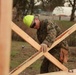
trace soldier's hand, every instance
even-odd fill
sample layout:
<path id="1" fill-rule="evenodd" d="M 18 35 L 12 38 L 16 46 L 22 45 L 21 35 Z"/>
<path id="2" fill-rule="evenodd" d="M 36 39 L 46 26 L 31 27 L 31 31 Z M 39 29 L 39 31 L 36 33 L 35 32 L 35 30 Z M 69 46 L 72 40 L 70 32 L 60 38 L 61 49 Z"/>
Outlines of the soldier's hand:
<path id="1" fill-rule="evenodd" d="M 40 51 L 43 51 L 45 53 L 47 50 L 47 45 L 42 43 L 41 46 Z"/>
<path id="2" fill-rule="evenodd" d="M 60 61 L 66 63 L 67 63 L 68 59 L 68 51 L 63 48 L 61 48 L 60 55 Z"/>

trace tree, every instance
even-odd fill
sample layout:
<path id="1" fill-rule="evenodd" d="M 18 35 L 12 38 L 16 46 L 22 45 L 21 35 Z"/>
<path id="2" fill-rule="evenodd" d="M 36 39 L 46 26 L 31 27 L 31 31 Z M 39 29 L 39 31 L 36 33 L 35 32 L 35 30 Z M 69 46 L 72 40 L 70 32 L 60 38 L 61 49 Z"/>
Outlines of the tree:
<path id="1" fill-rule="evenodd" d="M 28 14 L 32 14 L 33 13 L 34 5 L 34 0 L 13 0 L 13 9 L 15 7 L 17 11 L 15 19 L 18 19 L 20 15 L 23 16 Z"/>
<path id="2" fill-rule="evenodd" d="M 46 8 L 47 10 L 47 8 L 51 10 L 52 10 L 57 6 L 62 6 L 64 2 L 64 0 L 40 0 L 42 1 L 42 5 L 44 9 Z"/>
<path id="3" fill-rule="evenodd" d="M 69 1 L 72 7 L 72 11 L 70 21 L 74 21 L 75 16 L 76 4 L 76 0 L 73 0 L 73 2 L 70 0 Z"/>
<path id="4" fill-rule="evenodd" d="M 34 13 L 35 5 L 34 7 L 35 3 L 35 0 L 13 0 L 13 7 L 16 7 L 17 12 L 16 15 L 15 19 L 18 19 L 20 17 L 18 16 L 23 17 L 25 15 Z M 59 6 L 63 5 L 64 0 L 37 0 L 37 2 L 42 1 L 42 3 L 41 7 L 38 8 L 41 8 L 44 10 L 48 10 L 52 11 L 56 6 Z M 42 7 L 43 7 L 44 8 L 42 8 Z M 36 7 L 36 9 L 37 9 L 37 8 Z"/>

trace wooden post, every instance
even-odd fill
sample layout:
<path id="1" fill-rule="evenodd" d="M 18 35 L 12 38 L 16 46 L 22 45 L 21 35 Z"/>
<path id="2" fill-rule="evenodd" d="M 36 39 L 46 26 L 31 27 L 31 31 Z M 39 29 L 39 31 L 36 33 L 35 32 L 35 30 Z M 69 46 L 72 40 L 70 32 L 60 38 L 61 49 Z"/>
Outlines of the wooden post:
<path id="1" fill-rule="evenodd" d="M 11 36 L 11 20 L 12 14 L 11 16 L 12 10 L 12 0 L 0 0 L 0 75 L 9 75 L 9 68 L 10 64 L 9 66 L 10 58 L 10 50 Z"/>

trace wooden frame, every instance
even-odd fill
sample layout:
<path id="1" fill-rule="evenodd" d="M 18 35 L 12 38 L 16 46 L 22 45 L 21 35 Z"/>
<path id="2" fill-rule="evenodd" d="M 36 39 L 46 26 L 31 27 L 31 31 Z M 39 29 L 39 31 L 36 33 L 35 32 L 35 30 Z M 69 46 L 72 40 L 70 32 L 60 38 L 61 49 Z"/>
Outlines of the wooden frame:
<path id="1" fill-rule="evenodd" d="M 12 71 L 9 73 L 12 75 L 17 75 L 18 74 L 23 70 L 29 66 L 43 55 L 57 66 L 62 70 L 64 71 L 68 71 L 69 70 L 56 59 L 50 54 L 47 52 L 46 53 L 40 52 L 38 51 L 37 53 L 32 56 L 20 65 Z M 12 22 L 11 27 L 13 31 L 14 31 L 26 41 L 38 50 L 40 49 L 40 45 L 35 41 L 28 35 L 15 24 Z M 73 25 L 73 26 L 68 29 L 59 36 L 56 38 L 56 40 L 52 45 L 50 49 L 51 49 L 55 46 L 60 42 L 63 40 L 76 30 L 76 24 Z M 49 52 L 49 49 L 48 50 Z M 49 57 L 50 57 L 50 58 L 49 59 Z M 27 66 L 27 64 L 28 64 L 28 65 Z"/>
<path id="2" fill-rule="evenodd" d="M 9 69 L 10 56 L 10 52 L 11 38 L 11 29 L 17 33 L 19 35 L 26 41 L 38 50 L 38 52 L 36 53 L 20 65 L 12 71 L 10 73 L 12 75 L 17 75 L 21 72 L 26 68 L 29 66 L 38 59 L 42 56 L 43 56 L 43 55 L 58 67 L 62 70 L 65 71 L 69 74 L 67 75 L 76 75 L 73 73 L 74 74 L 70 74 L 67 72 L 67 70 L 68 72 L 68 68 L 63 65 L 55 58 L 50 54 L 48 52 L 44 53 L 39 51 L 40 47 L 41 46 L 28 35 L 24 32 L 16 25 L 12 22 L 11 21 L 12 4 L 12 0 L 6 0 L 8 1 L 4 0 L 0 0 L 0 50 L 1 48 L 0 53 L 0 75 L 9 75 Z M 48 51 L 51 49 L 67 37 L 71 34 L 76 30 L 76 24 L 73 25 L 73 26 L 68 29 L 59 36 L 57 37 L 55 42 L 54 42 L 50 48 L 48 48 Z M 58 73 L 54 73 L 52 74 L 51 72 L 51 75 L 54 75 Z M 60 73 L 59 71 L 58 75 Z M 4 61 L 4 65 L 3 63 Z M 47 75 L 49 75 L 48 73 Z"/>

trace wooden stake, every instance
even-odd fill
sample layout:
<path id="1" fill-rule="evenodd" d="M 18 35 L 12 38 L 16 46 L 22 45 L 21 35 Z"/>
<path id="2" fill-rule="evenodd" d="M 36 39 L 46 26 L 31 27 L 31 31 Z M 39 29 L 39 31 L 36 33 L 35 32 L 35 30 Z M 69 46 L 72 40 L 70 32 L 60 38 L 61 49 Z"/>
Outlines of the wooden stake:
<path id="1" fill-rule="evenodd" d="M 12 0 L 0 0 L 0 75 L 9 75 L 9 71 L 10 63 L 9 65 L 10 59 L 10 51 L 11 37 L 11 24 L 10 26 L 11 22 L 11 20 L 12 14 L 11 16 L 12 10 Z"/>

